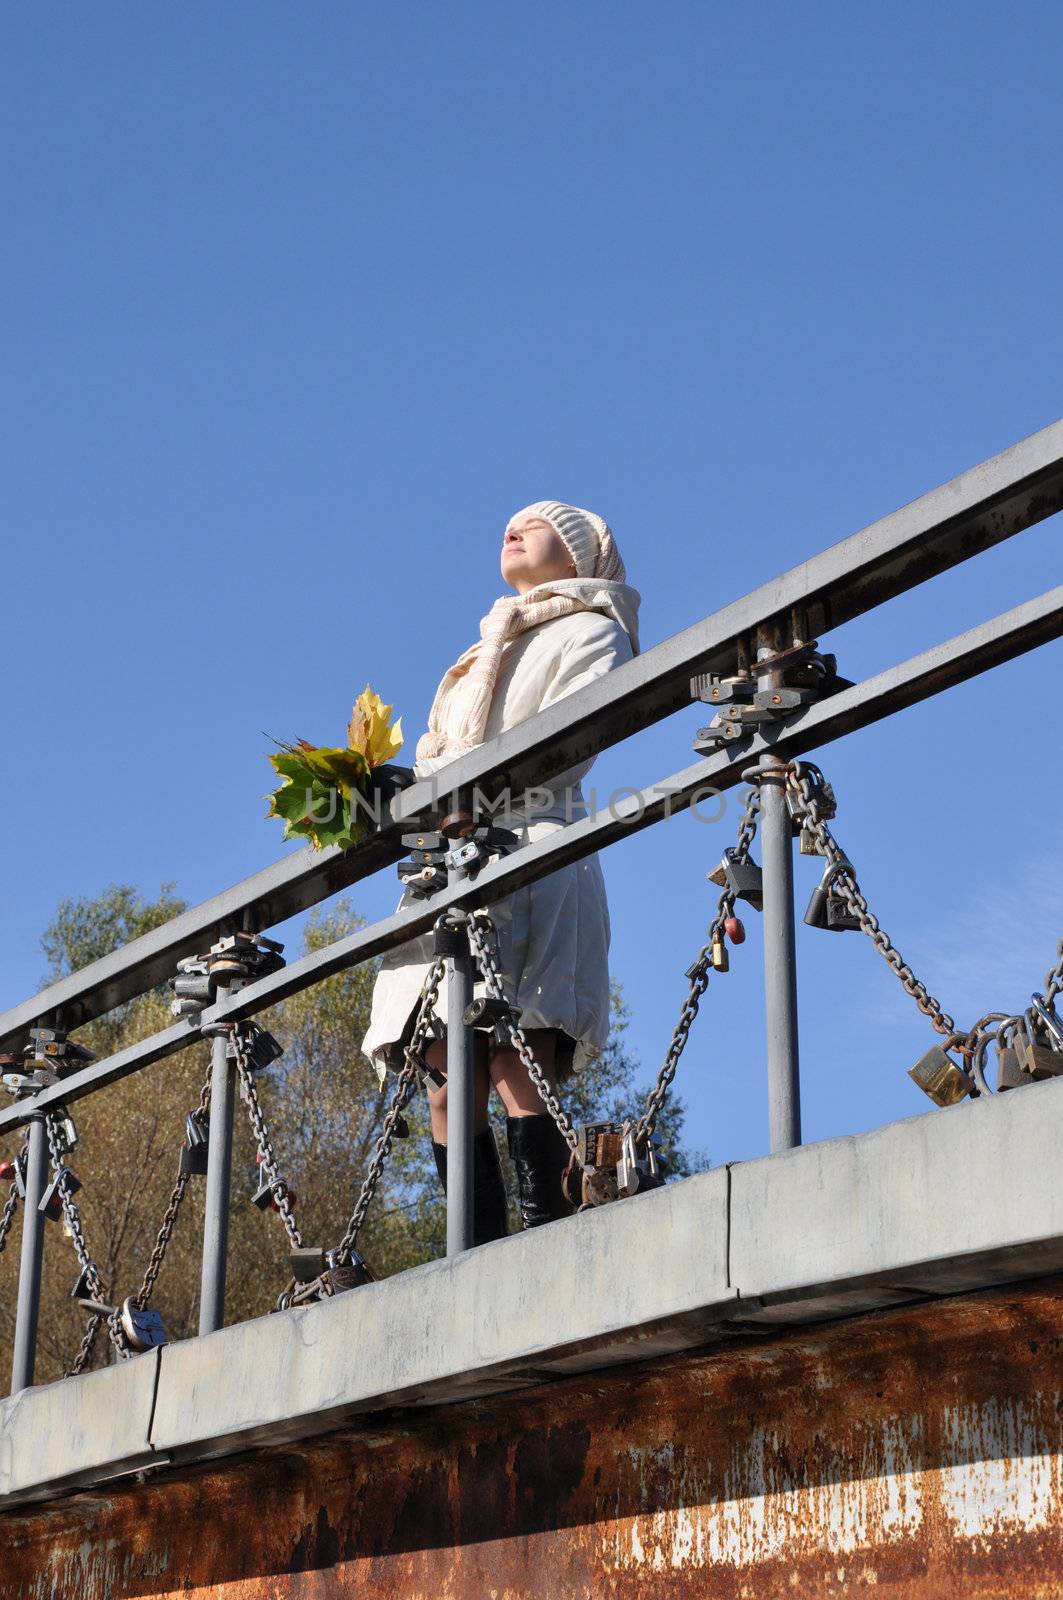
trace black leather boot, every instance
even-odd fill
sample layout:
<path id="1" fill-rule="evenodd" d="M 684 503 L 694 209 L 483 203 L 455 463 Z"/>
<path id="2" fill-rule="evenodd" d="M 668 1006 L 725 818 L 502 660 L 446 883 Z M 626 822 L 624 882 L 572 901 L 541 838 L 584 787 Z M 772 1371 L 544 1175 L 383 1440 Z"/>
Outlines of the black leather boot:
<path id="1" fill-rule="evenodd" d="M 544 1113 L 517 1118 L 507 1117 L 507 1143 L 517 1176 L 519 1205 L 525 1230 L 571 1214 L 571 1208 L 562 1194 L 561 1178 L 569 1157 L 568 1147 L 550 1114 Z"/>
<path id="2" fill-rule="evenodd" d="M 473 1175 L 473 1244 L 478 1245 L 506 1236 L 508 1232 L 507 1199 L 494 1133 L 488 1129 L 475 1135 L 473 1143 L 474 1168 Z M 432 1146 L 438 1174 L 445 1193 L 447 1182 L 447 1146 L 433 1141 Z"/>

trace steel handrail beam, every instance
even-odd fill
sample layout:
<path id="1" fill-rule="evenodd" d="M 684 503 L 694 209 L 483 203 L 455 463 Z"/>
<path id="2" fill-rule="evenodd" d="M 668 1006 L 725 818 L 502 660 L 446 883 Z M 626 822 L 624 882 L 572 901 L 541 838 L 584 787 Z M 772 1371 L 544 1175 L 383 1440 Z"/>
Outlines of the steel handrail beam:
<path id="1" fill-rule="evenodd" d="M 478 785 L 489 795 L 506 786 L 518 790 L 544 781 L 688 705 L 691 674 L 733 669 L 739 643 L 757 629 L 799 611 L 808 637 L 819 635 L 995 545 L 1063 509 L 1063 419 L 1020 442 L 803 563 L 651 649 L 572 696 L 445 766 L 445 775 L 414 784 L 391 803 L 389 825 L 352 852 L 303 850 L 292 854 L 0 1015 L 0 1050 L 19 1046 L 29 1026 L 58 1017 L 68 1030 L 165 981 L 182 957 L 199 953 L 218 935 L 240 927 L 264 931 L 402 857 L 395 830 L 433 811 L 441 796 Z"/>
<path id="2" fill-rule="evenodd" d="M 474 882 L 446 888 L 426 902 L 393 915 L 303 957 L 278 972 L 249 985 L 194 1023 L 181 1022 L 84 1069 L 33 1097 L 0 1111 L 0 1134 L 13 1129 L 47 1106 L 75 1101 L 198 1040 L 201 1022 L 247 1018 L 310 986 L 428 931 L 440 912 L 453 906 L 489 905 L 513 891 L 688 807 L 702 791 L 724 792 L 741 782 L 743 773 L 769 748 L 794 758 L 873 723 L 1063 635 L 1063 589 L 1062 585 L 827 699 L 806 706 L 784 722 L 753 735 L 738 752 L 727 748 L 600 812 L 576 822 L 485 867 Z"/>

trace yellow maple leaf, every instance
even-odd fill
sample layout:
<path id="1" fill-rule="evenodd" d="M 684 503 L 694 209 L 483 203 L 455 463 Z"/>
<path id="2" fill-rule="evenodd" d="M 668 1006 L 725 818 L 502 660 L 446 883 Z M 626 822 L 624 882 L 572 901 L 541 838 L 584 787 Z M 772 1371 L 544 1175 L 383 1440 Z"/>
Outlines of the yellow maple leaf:
<path id="1" fill-rule="evenodd" d="M 401 717 L 392 725 L 389 720 L 394 706 L 385 704 L 367 685 L 354 704 L 347 730 L 348 748 L 359 751 L 364 755 L 371 769 L 393 759 L 402 746 Z"/>

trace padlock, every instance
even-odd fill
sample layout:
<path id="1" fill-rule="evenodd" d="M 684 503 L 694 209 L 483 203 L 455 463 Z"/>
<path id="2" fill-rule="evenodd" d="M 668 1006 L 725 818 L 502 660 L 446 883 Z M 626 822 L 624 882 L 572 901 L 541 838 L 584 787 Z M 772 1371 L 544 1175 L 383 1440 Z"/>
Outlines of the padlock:
<path id="1" fill-rule="evenodd" d="M 311 1247 L 307 1246 L 294 1249 L 289 1252 L 289 1261 L 293 1276 L 299 1284 L 308 1284 L 313 1282 L 323 1274 L 326 1268 L 326 1253 L 323 1247 Z"/>
<path id="2" fill-rule="evenodd" d="M 1047 1003 L 1042 995 L 1036 993 L 1031 996 L 1031 1008 L 1041 1029 L 1046 1036 L 1051 1047 L 1059 1051 L 1063 1051 L 1063 1021 L 1056 1012 L 1054 1004 Z"/>
<path id="3" fill-rule="evenodd" d="M 581 1126 L 577 1131 L 576 1159 L 582 1168 L 615 1167 L 620 1158 L 624 1130 L 622 1124 L 614 1122 L 600 1122 Z"/>
<path id="4" fill-rule="evenodd" d="M 825 927 L 831 931 L 862 931 L 862 925 L 859 916 L 851 911 L 843 896 L 831 890 L 827 896 Z"/>
<path id="5" fill-rule="evenodd" d="M 490 1025 L 495 1043 L 501 1047 L 508 1045 L 511 1039 L 507 1021 L 517 1024 L 521 1013 L 520 1008 L 510 1006 L 507 1001 L 493 997 L 482 997 L 473 1000 L 464 1010 L 462 1019 L 464 1026 L 485 1028 Z"/>
<path id="6" fill-rule="evenodd" d="M 718 713 L 709 725 L 697 729 L 692 745 L 694 753 L 700 755 L 711 755 L 719 749 L 748 737 L 751 730 L 743 727 L 742 723 Z"/>
<path id="7" fill-rule="evenodd" d="M 448 879 L 446 871 L 442 866 L 399 863 L 398 874 L 407 889 L 415 898 L 424 899 L 446 887 Z"/>
<path id="8" fill-rule="evenodd" d="M 4 1160 L 0 1162 L 0 1182 L 15 1182 L 17 1170 L 16 1163 L 12 1160 Z"/>
<path id="9" fill-rule="evenodd" d="M 721 933 L 717 932 L 713 937 L 711 944 L 711 960 L 713 969 L 718 972 L 724 973 L 729 970 L 729 955 Z"/>
<path id="10" fill-rule="evenodd" d="M 353 1248 L 344 1262 L 340 1260 L 338 1250 L 328 1251 L 326 1257 L 327 1265 L 326 1277 L 333 1294 L 346 1292 L 376 1280 L 363 1257 Z"/>
<path id="11" fill-rule="evenodd" d="M 756 688 L 755 682 L 748 673 L 740 673 L 730 676 L 722 676 L 714 674 L 699 674 L 690 679 L 690 697 L 708 703 L 718 703 L 722 701 L 751 702 Z"/>
<path id="12" fill-rule="evenodd" d="M 733 915 L 725 919 L 723 925 L 724 932 L 734 945 L 739 946 L 745 942 L 746 932 L 741 919 Z"/>
<path id="13" fill-rule="evenodd" d="M 639 1190 L 639 1165 L 632 1131 L 628 1131 L 622 1141 L 620 1158 L 617 1165 L 616 1177 L 618 1197 L 631 1197 Z"/>
<path id="14" fill-rule="evenodd" d="M 418 832 L 410 834 L 401 835 L 401 843 L 406 850 L 424 852 L 441 851 L 445 853 L 447 845 L 443 835 L 438 832 Z"/>
<path id="15" fill-rule="evenodd" d="M 800 828 L 799 843 L 799 853 L 807 856 L 814 856 L 820 854 L 817 838 L 811 827 L 807 824 L 802 824 Z"/>
<path id="16" fill-rule="evenodd" d="M 400 1139 L 408 1139 L 410 1135 L 410 1128 L 407 1119 L 400 1113 L 395 1120 L 392 1129 L 392 1137 Z"/>
<path id="17" fill-rule="evenodd" d="M 946 1107 L 957 1103 L 965 1097 L 976 1093 L 976 1086 L 972 1077 L 948 1056 L 943 1047 L 935 1045 L 910 1069 L 908 1075 L 939 1106 Z"/>
<path id="18" fill-rule="evenodd" d="M 273 1035 L 264 1029 L 256 1028 L 246 1049 L 246 1055 L 249 1068 L 253 1073 L 259 1073 L 265 1070 L 283 1054 L 283 1048 Z"/>
<path id="19" fill-rule="evenodd" d="M 476 868 L 488 859 L 487 853 L 475 839 L 466 841 L 449 851 L 445 858 L 445 866 L 459 876 L 473 876 Z"/>
<path id="20" fill-rule="evenodd" d="M 736 847 L 727 847 L 724 851 L 720 866 L 708 874 L 708 881 L 730 890 L 734 898 L 743 899 L 759 912 L 763 906 L 762 869 L 747 857 L 741 858 Z"/>
<path id="21" fill-rule="evenodd" d="M 1004 1092 L 1022 1086 L 1030 1081 L 1021 1069 L 1015 1047 L 999 1034 L 996 1039 L 997 1063 L 996 1086 L 997 1092 Z"/>
<path id="22" fill-rule="evenodd" d="M 619 1197 L 631 1197 L 636 1193 L 659 1187 L 662 1182 L 652 1139 L 648 1144 L 644 1155 L 640 1155 L 635 1144 L 634 1130 L 630 1130 L 623 1140 L 620 1160 L 617 1167 L 617 1189 Z"/>
<path id="23" fill-rule="evenodd" d="M 128 1343 L 136 1351 L 147 1351 L 165 1344 L 165 1334 L 161 1313 L 151 1308 L 140 1308 L 132 1297 L 128 1297 L 122 1304 L 120 1312 L 120 1323 Z"/>
<path id="24" fill-rule="evenodd" d="M 253 1197 L 253 1203 L 259 1210 L 272 1209 L 279 1213 L 280 1207 L 278 1201 L 277 1184 L 281 1194 L 286 1198 L 289 1205 L 294 1204 L 297 1195 L 282 1180 L 270 1181 L 266 1175 L 262 1162 L 262 1157 L 260 1152 L 256 1159 L 260 1169 L 259 1187 Z"/>
<path id="25" fill-rule="evenodd" d="M 583 1171 L 580 1193 L 579 1210 L 611 1203 L 619 1198 L 616 1168 L 600 1168 Z"/>
<path id="26" fill-rule="evenodd" d="M 207 1143 L 193 1145 L 183 1144 L 180 1149 L 179 1158 L 179 1174 L 186 1176 L 205 1176 L 208 1170 L 209 1158 L 209 1148 Z"/>
<path id="27" fill-rule="evenodd" d="M 571 1154 L 562 1175 L 561 1184 L 562 1195 L 569 1204 L 574 1207 L 579 1207 L 582 1202 L 582 1188 L 583 1170 L 574 1154 Z"/>
<path id="28" fill-rule="evenodd" d="M 408 1057 L 414 1064 L 421 1080 L 425 1085 L 437 1090 L 443 1087 L 447 1081 L 446 1074 L 437 1068 L 430 1065 L 425 1057 L 411 1049 L 408 1053 Z M 397 1069 L 402 1069 L 400 1063 Z"/>
<path id="29" fill-rule="evenodd" d="M 773 688 L 757 692 L 754 697 L 754 707 L 770 711 L 777 717 L 785 716 L 808 702 L 812 693 L 808 690 L 779 685 Z"/>
<path id="30" fill-rule="evenodd" d="M 838 919 L 834 924 L 828 923 L 828 902 L 832 898 L 831 887 L 836 877 L 843 872 L 853 874 L 852 864 L 845 857 L 839 857 L 827 863 L 819 883 L 813 891 L 804 915 L 805 925 L 821 928 L 831 927 L 836 931 L 844 931 L 845 925 L 839 913 L 834 913 Z M 840 903 L 844 911 L 844 900 Z"/>
<path id="31" fill-rule="evenodd" d="M 186 1140 L 181 1149 L 179 1172 L 185 1175 L 205 1176 L 208 1170 L 209 1140 L 208 1127 L 196 1112 L 189 1112 L 186 1118 Z"/>
<path id="32" fill-rule="evenodd" d="M 91 1293 L 89 1281 L 93 1271 L 92 1267 L 85 1267 L 81 1271 L 70 1293 L 70 1298 L 74 1299 L 82 1309 L 92 1313 L 108 1317 L 113 1314 L 114 1308 L 94 1298 Z"/>
<path id="33" fill-rule="evenodd" d="M 836 797 L 832 786 L 824 777 L 820 769 L 814 763 L 798 763 L 800 775 L 809 785 L 811 803 L 815 805 L 818 821 L 827 822 L 836 817 L 837 807 Z M 787 805 L 793 817 L 804 816 L 807 808 L 804 797 L 797 789 L 788 787 L 786 794 Z"/>
<path id="34" fill-rule="evenodd" d="M 1036 1014 L 1031 1009 L 1025 1013 L 1021 1025 L 1017 1027 L 1013 1036 L 1013 1043 L 1018 1064 L 1021 1071 L 1030 1081 L 1042 1081 L 1055 1076 L 1063 1075 L 1063 1055 L 1047 1046 L 1038 1042 L 1034 1033 L 1034 1021 Z"/>
<path id="35" fill-rule="evenodd" d="M 68 1167 L 60 1165 L 51 1182 L 44 1192 L 38 1206 L 38 1210 L 43 1213 L 48 1220 L 58 1220 L 63 1214 L 62 1198 L 65 1193 L 70 1198 L 82 1188 L 81 1183 Z"/>
<path id="36" fill-rule="evenodd" d="M 48 1068 L 40 1067 L 30 1071 L 24 1071 L 13 1073 L 3 1073 L 2 1078 L 3 1087 L 12 1095 L 32 1094 L 41 1089 L 49 1087 L 59 1082 L 59 1075 Z"/>
<path id="37" fill-rule="evenodd" d="M 52 1122 L 61 1153 L 68 1154 L 76 1147 L 78 1140 L 75 1124 L 65 1107 L 58 1107 L 52 1116 Z"/>

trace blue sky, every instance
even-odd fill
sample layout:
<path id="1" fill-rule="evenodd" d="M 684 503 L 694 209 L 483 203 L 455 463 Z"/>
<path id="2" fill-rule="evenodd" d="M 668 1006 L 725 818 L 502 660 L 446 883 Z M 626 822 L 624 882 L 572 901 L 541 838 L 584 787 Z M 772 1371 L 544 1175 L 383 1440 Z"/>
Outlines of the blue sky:
<path id="1" fill-rule="evenodd" d="M 288 849 L 264 814 L 266 731 L 332 743 L 367 678 L 419 733 L 437 681 L 500 590 L 496 549 L 508 514 L 536 497 L 568 499 L 606 514 L 643 600 L 642 639 L 649 645 L 1050 421 L 1061 412 L 1060 8 L 843 4 L 304 6 L 236 3 L 11 8 L 0 34 L 0 108 L 5 148 L 4 475 L 6 816 L 0 1004 L 33 992 L 45 965 L 36 944 L 61 895 L 94 894 L 114 880 L 202 899 Z M 1059 644 L 821 753 L 841 800 L 837 829 L 885 926 L 946 1006 L 964 1019 L 1027 999 L 1063 934 L 1058 692 L 1063 654 Z M 801 930 L 800 964 L 806 1134 L 819 1138 L 928 1108 L 904 1074 L 933 1036 L 867 941 Z M 712 904 L 704 876 L 735 827 L 734 809 L 717 830 L 679 819 L 617 846 L 604 858 L 614 923 L 613 966 L 636 1012 L 631 1035 L 649 1074 L 665 1047 Z M 758 929 L 707 998 L 679 1078 L 692 1140 L 716 1161 L 759 1153 L 767 1139 Z M 1060 581 L 1059 518 L 829 637 L 847 676 L 862 677 Z M 700 713 L 693 708 L 600 760 L 597 783 L 648 783 L 687 764 Z M 366 916 L 390 910 L 398 889 L 389 873 L 356 894 Z M 816 869 L 799 862 L 799 914 Z"/>

